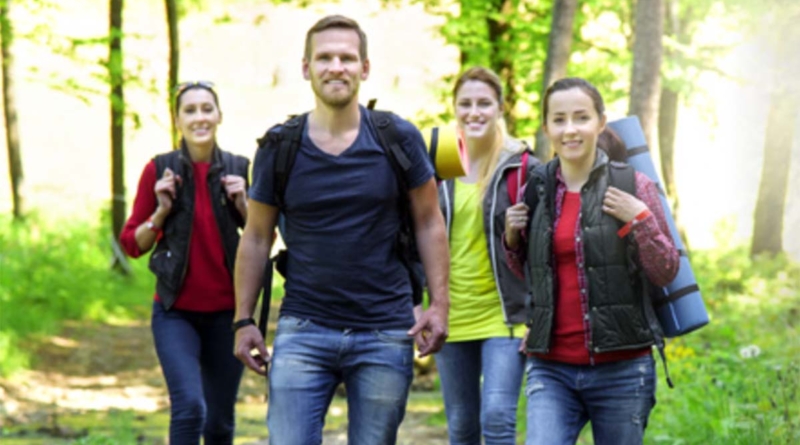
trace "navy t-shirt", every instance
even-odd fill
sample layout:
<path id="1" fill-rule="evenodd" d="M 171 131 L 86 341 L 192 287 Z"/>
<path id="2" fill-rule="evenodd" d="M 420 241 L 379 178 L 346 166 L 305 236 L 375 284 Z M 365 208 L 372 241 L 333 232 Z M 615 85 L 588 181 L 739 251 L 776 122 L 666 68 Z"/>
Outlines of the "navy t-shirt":
<path id="1" fill-rule="evenodd" d="M 401 262 L 394 243 L 401 223 L 398 210 L 399 188 L 397 178 L 368 118 L 366 109 L 362 107 L 359 134 L 351 146 L 337 156 L 322 151 L 309 139 L 307 126 L 303 131 L 302 142 L 288 180 L 284 200 L 282 234 L 288 250 L 287 276 L 281 314 L 308 319 L 321 324 L 340 329 L 406 329 L 413 325 L 411 286 L 408 272 Z M 412 165 L 407 174 L 407 182 L 411 189 L 421 186 L 433 177 L 433 169 L 427 157 L 424 142 L 418 130 L 404 119 L 396 118 L 395 124 L 401 139 L 401 144 Z M 256 153 L 250 197 L 265 204 L 276 205 L 273 180 L 275 149 L 263 148 Z"/>

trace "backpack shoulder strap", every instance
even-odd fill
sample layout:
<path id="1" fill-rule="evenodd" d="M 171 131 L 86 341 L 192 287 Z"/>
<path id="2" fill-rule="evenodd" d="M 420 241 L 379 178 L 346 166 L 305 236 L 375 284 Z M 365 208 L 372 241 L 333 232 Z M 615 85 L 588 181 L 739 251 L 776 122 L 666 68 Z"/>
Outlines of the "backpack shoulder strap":
<path id="1" fill-rule="evenodd" d="M 288 120 L 278 129 L 273 130 L 265 143 L 264 147 L 271 147 L 277 150 L 275 156 L 273 177 L 274 183 L 275 200 L 279 208 L 284 208 L 285 204 L 285 193 L 291 171 L 301 144 L 302 134 L 307 118 L 307 113 L 303 113 Z"/>
<path id="2" fill-rule="evenodd" d="M 172 152 L 156 155 L 153 159 L 156 169 L 156 180 L 162 178 L 165 170 L 169 167 L 175 174 L 180 174 L 176 166 L 178 154 L 180 152 L 174 151 L 170 151 Z"/>
<path id="3" fill-rule="evenodd" d="M 506 180 L 507 189 L 511 205 L 517 204 L 522 198 L 519 192 L 521 188 L 527 180 L 527 173 L 529 152 L 526 148 L 521 155 L 521 164 L 515 171 L 508 174 Z"/>
<path id="4" fill-rule="evenodd" d="M 411 162 L 401 146 L 401 139 L 395 123 L 393 113 L 385 111 L 368 110 L 369 118 L 376 131 L 381 147 L 384 149 L 401 186 L 401 190 L 408 191 L 407 174 L 411 167 Z"/>
<path id="5" fill-rule="evenodd" d="M 626 163 L 613 162 L 609 162 L 608 166 L 609 180 L 609 185 L 610 185 L 634 196 L 636 196 L 636 184 L 635 171 L 633 167 Z"/>

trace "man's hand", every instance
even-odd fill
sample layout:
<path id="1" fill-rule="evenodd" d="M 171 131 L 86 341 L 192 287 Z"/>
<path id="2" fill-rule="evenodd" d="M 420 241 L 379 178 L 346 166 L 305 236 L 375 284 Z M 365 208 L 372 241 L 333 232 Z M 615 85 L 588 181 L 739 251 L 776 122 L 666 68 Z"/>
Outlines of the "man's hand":
<path id="1" fill-rule="evenodd" d="M 414 326 L 408 331 L 408 335 L 414 337 L 417 343 L 419 350 L 419 357 L 423 357 L 438 352 L 444 344 L 448 336 L 448 309 L 433 305 L 426 310 L 421 315 Z"/>
<path id="2" fill-rule="evenodd" d="M 526 345 L 528 337 L 530 333 L 530 328 L 527 328 L 520 342 L 520 344 L 518 350 L 520 353 L 525 354 L 527 350 Z"/>
<path id="3" fill-rule="evenodd" d="M 267 366 L 271 358 L 266 348 L 263 337 L 257 327 L 253 325 L 249 325 L 241 328 L 236 331 L 235 338 L 234 355 L 249 368 L 260 375 L 267 375 Z M 253 354 L 254 349 L 257 353 Z"/>

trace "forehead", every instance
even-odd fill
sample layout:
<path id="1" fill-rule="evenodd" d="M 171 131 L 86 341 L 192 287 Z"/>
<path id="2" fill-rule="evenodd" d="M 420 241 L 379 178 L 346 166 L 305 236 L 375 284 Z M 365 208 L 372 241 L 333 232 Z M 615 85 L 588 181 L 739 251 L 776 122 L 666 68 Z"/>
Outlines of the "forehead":
<path id="1" fill-rule="evenodd" d="M 212 93 L 205 89 L 201 88 L 195 88 L 185 91 L 180 97 L 180 105 L 185 106 L 191 104 L 195 105 L 208 103 L 215 104 L 214 99 Z"/>
<path id="2" fill-rule="evenodd" d="M 457 93 L 456 100 L 465 99 L 472 99 L 489 98 L 497 100 L 496 94 L 493 88 L 483 81 L 477 80 L 468 80 L 461 85 Z"/>
<path id="3" fill-rule="evenodd" d="M 360 42 L 360 38 L 357 32 L 353 29 L 337 28 L 332 28 L 313 34 L 311 38 L 311 50 L 312 54 L 323 52 L 359 53 Z"/>
<path id="4" fill-rule="evenodd" d="M 571 89 L 559 91 L 552 93 L 549 98 L 549 107 L 551 113 L 568 113 L 580 111 L 590 111 L 594 112 L 594 104 L 592 98 L 580 88 L 571 88 Z"/>

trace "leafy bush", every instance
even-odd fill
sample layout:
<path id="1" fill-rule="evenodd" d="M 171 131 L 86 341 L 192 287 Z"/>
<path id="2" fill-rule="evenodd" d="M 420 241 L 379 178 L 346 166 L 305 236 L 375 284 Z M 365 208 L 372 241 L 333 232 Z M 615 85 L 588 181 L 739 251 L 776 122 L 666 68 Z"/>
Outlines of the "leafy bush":
<path id="1" fill-rule="evenodd" d="M 675 340 L 668 345 L 669 367 L 677 388 L 670 390 L 659 380 L 658 407 L 653 411 L 647 436 L 647 443 L 689 444 L 702 443 L 707 444 L 800 443 L 800 339 L 797 314 L 800 307 L 800 265 L 793 263 L 783 256 L 750 259 L 746 248 L 741 246 L 695 253 L 692 258 L 695 272 L 712 318 L 710 325 L 697 332 Z"/>
<path id="2" fill-rule="evenodd" d="M 124 276 L 110 268 L 111 238 L 109 232 L 101 227 L 84 222 L 61 221 L 49 223 L 32 216 L 24 225 L 12 223 L 8 217 L 0 216 L 0 375 L 5 375 L 28 365 L 28 355 L 19 345 L 20 341 L 31 336 L 57 333 L 63 320 L 83 320 L 108 321 L 143 317 L 147 312 L 154 289 L 152 274 L 147 271 L 146 260 L 132 261 L 133 276 Z"/>

